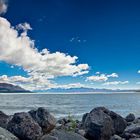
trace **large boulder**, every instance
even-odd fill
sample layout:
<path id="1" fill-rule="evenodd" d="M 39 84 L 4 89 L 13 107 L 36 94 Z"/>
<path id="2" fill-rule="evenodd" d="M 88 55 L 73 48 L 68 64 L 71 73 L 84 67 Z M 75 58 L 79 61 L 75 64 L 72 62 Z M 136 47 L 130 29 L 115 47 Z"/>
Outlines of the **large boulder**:
<path id="1" fill-rule="evenodd" d="M 20 140 L 18 138 L 8 131 L 0 127 L 0 140 Z"/>
<path id="2" fill-rule="evenodd" d="M 42 130 L 40 126 L 36 123 L 30 115 L 31 114 L 23 112 L 21 113 L 15 113 L 11 121 L 9 121 L 7 129 L 12 133 L 17 136 L 20 140 L 38 140 L 42 135 Z"/>
<path id="3" fill-rule="evenodd" d="M 135 119 L 135 115 L 131 113 L 127 115 L 125 119 L 127 122 L 133 122 Z"/>
<path id="4" fill-rule="evenodd" d="M 53 139 L 52 140 L 82 140 L 86 140 L 86 139 L 78 134 L 74 133 L 75 132 L 70 132 L 62 130 L 56 130 L 52 131 L 49 135 L 44 135 L 41 140 L 50 140 L 52 139 L 49 139 L 51 135 L 52 137 L 53 135 Z"/>
<path id="5" fill-rule="evenodd" d="M 112 136 L 110 135 L 114 134 L 114 133 L 119 135 L 122 134 L 127 125 L 127 123 L 125 119 L 116 113 L 107 109 L 104 107 L 96 107 L 98 108 L 94 108 L 91 112 L 84 115 L 82 120 L 83 128 L 85 129 L 87 137 L 88 138 L 94 140 L 92 139 L 101 140 L 107 140 Z"/>
<path id="6" fill-rule="evenodd" d="M 113 122 L 110 116 L 103 111 L 104 110 L 100 108 L 97 108 L 93 109 L 90 113 L 86 114 L 86 118 L 84 114 L 84 119 L 82 119 L 83 121 L 83 128 L 84 128 L 86 133 L 85 137 L 90 140 L 109 140 L 112 135 L 114 130 L 113 127 Z"/>
<path id="7" fill-rule="evenodd" d="M 5 128 L 7 128 L 7 125 L 10 117 L 1 111 L 0 112 L 0 127 Z"/>
<path id="8" fill-rule="evenodd" d="M 53 130 L 56 124 L 56 119 L 51 115 L 47 109 L 41 107 L 36 110 L 33 110 L 29 111 L 29 113 L 32 117 L 41 127 L 44 133 L 48 133 L 52 130 Z"/>

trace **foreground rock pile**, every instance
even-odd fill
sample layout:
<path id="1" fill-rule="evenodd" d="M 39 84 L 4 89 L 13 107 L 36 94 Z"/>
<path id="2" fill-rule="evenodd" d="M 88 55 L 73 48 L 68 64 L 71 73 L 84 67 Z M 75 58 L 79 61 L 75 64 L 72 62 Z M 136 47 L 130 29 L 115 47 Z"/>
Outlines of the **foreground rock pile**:
<path id="1" fill-rule="evenodd" d="M 28 112 L 15 113 L 14 115 L 10 116 L 9 116 L 4 113 L 0 111 L 0 140 L 140 140 L 140 118 L 135 118 L 134 114 L 130 114 L 124 118 L 116 113 L 107 109 L 104 107 L 98 107 L 96 108 L 95 108 L 90 112 L 83 115 L 82 121 L 74 120 L 70 115 L 68 118 L 64 118 L 57 121 L 48 111 L 47 109 L 43 108 L 39 108 L 36 110 L 32 110 Z"/>

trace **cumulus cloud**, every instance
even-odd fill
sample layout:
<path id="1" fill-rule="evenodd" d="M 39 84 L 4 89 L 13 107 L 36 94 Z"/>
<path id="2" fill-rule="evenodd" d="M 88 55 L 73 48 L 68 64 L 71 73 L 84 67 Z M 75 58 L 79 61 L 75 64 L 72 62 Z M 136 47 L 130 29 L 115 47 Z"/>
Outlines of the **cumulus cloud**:
<path id="1" fill-rule="evenodd" d="M 139 75 L 140 74 L 140 70 L 138 70 Z"/>
<path id="2" fill-rule="evenodd" d="M 12 65 L 19 66 L 23 67 L 23 68 L 28 74 L 30 78 L 31 79 L 21 79 L 24 80 L 30 80 L 36 78 L 37 80 L 37 78 L 41 80 L 41 83 L 46 82 L 43 77 L 48 80 L 56 77 L 63 76 L 75 76 L 82 75 L 88 73 L 89 68 L 88 64 L 77 64 L 77 61 L 78 57 L 76 56 L 71 56 L 64 53 L 58 52 L 56 52 L 52 53 L 47 50 L 49 49 L 44 49 L 40 52 L 36 49 L 34 41 L 30 39 L 31 38 L 27 35 L 27 31 L 32 29 L 30 25 L 28 23 L 20 24 L 16 27 L 12 27 L 10 23 L 7 19 L 0 17 L 0 61 L 3 61 L 8 63 Z M 19 33 L 18 30 L 23 30 L 23 32 Z M 16 77 L 11 77 L 14 78 Z M 17 77 L 20 78 L 22 77 Z"/>
<path id="3" fill-rule="evenodd" d="M 110 82 L 106 82 L 102 84 L 107 86 L 111 85 L 117 85 L 122 84 L 120 85 L 128 84 L 130 82 L 128 81 L 114 81 Z"/>
<path id="4" fill-rule="evenodd" d="M 76 83 L 64 84 L 60 85 L 52 81 L 51 81 L 44 77 L 24 77 L 19 75 L 17 76 L 12 76 L 8 77 L 7 75 L 4 75 L 0 76 L 0 83 L 9 83 L 17 85 L 17 84 L 24 88 L 31 90 L 46 90 L 52 88 L 63 88 L 61 89 L 77 88 L 86 87 L 85 85 L 80 83 Z"/>
<path id="5" fill-rule="evenodd" d="M 6 0 L 0 0 L 0 15 L 3 14 L 5 14 L 7 12 L 7 8 L 8 6 L 6 2 Z"/>
<path id="6" fill-rule="evenodd" d="M 118 74 L 116 73 L 108 74 L 110 75 L 105 74 L 101 74 L 98 72 L 95 73 L 98 74 L 94 76 L 90 76 L 86 78 L 86 81 L 93 81 L 102 82 L 106 81 L 110 78 L 112 77 L 113 78 L 117 78 L 118 76 Z"/>
<path id="7" fill-rule="evenodd" d="M 104 74 L 100 74 L 102 75 L 92 76 L 87 77 L 87 79 L 85 80 L 90 81 L 95 81 L 100 82 L 109 80 L 108 79 L 108 77 Z"/>

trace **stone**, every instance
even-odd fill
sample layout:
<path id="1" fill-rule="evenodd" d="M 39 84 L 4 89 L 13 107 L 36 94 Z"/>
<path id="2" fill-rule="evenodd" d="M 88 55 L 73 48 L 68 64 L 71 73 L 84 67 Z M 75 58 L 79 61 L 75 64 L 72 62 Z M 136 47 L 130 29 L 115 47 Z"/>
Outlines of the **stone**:
<path id="1" fill-rule="evenodd" d="M 29 113 L 35 121 L 39 124 L 42 129 L 44 133 L 48 133 L 52 130 L 53 130 L 56 125 L 56 120 L 53 115 L 51 115 L 47 109 L 41 107 L 36 110 L 33 110 L 29 111 Z"/>
<path id="2" fill-rule="evenodd" d="M 84 114 L 84 119 L 82 119 L 83 125 L 83 127 L 85 131 L 86 132 L 85 137 L 90 140 L 109 140 L 111 137 L 114 131 L 113 126 L 113 122 L 111 118 L 108 114 L 104 112 L 104 108 L 97 108 L 93 109 L 90 113 L 86 114 L 86 117 Z"/>
<path id="3" fill-rule="evenodd" d="M 59 140 L 87 140 L 85 138 L 80 135 L 76 133 L 63 130 L 55 130 L 51 132 L 50 135 L 55 137 Z M 45 140 L 45 139 L 44 138 L 44 140 Z M 47 139 L 46 138 L 46 140 L 47 140 Z"/>
<path id="4" fill-rule="evenodd" d="M 44 135 L 40 140 L 57 140 L 59 139 L 53 136 L 48 135 Z"/>
<path id="5" fill-rule="evenodd" d="M 0 127 L 0 140 L 20 140 L 18 138 L 8 131 L 7 130 Z"/>
<path id="6" fill-rule="evenodd" d="M 121 136 L 115 135 L 113 136 L 112 136 L 110 140 L 123 140 L 123 138 L 119 137 Z"/>
<path id="7" fill-rule="evenodd" d="M 127 126 L 125 130 L 124 129 L 124 133 L 132 133 L 140 135 L 140 123 L 136 123 L 138 124 L 134 124 Z"/>
<path id="8" fill-rule="evenodd" d="M 21 140 L 38 140 L 42 135 L 42 130 L 40 126 L 33 120 L 29 113 L 22 112 L 20 113 L 15 113 L 11 121 L 9 121 L 8 126 L 9 127 L 7 127 L 9 131 L 15 135 Z"/>
<path id="9" fill-rule="evenodd" d="M 135 115 L 131 113 L 127 115 L 125 119 L 127 122 L 133 122 L 135 119 Z"/>
<path id="10" fill-rule="evenodd" d="M 5 128 L 7 128 L 7 125 L 10 117 L 1 111 L 0 112 L 0 127 Z"/>

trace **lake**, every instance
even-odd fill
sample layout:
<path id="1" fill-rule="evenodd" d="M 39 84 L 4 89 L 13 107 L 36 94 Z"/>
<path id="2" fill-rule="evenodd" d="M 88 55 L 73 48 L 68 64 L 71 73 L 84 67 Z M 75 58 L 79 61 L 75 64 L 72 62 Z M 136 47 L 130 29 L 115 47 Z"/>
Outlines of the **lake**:
<path id="1" fill-rule="evenodd" d="M 69 114 L 74 116 L 75 118 L 80 119 L 84 113 L 91 111 L 94 108 L 100 106 L 104 106 L 122 115 L 122 116 L 126 116 L 130 112 L 135 114 L 136 116 L 140 116 L 140 93 L 99 93 L 95 94 L 89 93 L 70 94 L 66 93 L 62 94 L 56 93 L 50 93 L 52 94 L 46 93 L 28 94 L 14 93 L 16 94 L 10 93 L 1 93 L 0 96 L 0 110 L 3 111 L 8 114 L 12 114 L 16 112 L 28 111 L 39 107 L 44 107 L 48 108 L 48 110 L 58 118 L 68 116 Z"/>

